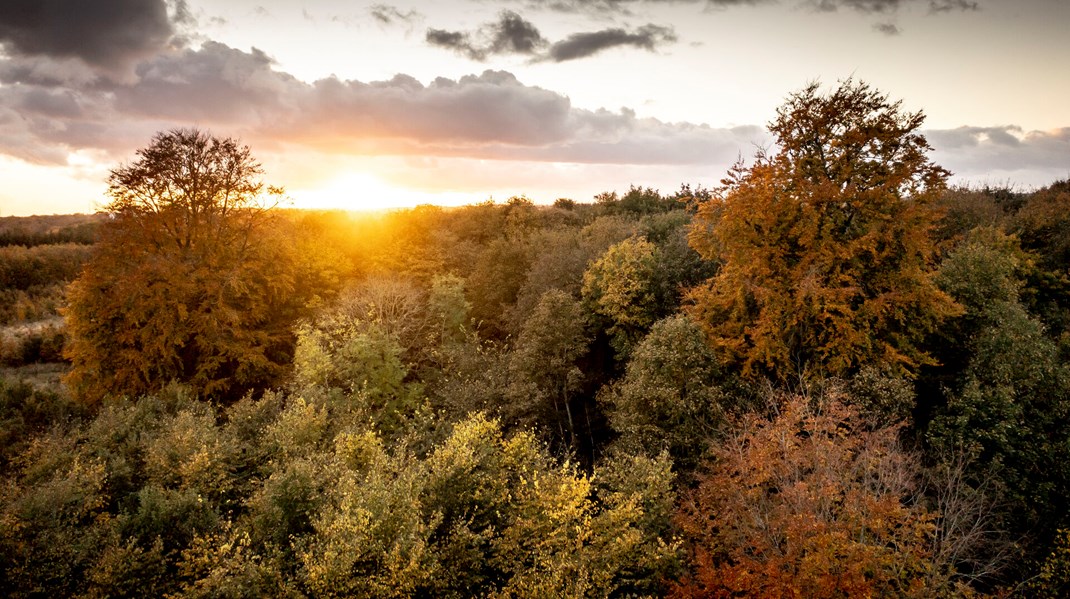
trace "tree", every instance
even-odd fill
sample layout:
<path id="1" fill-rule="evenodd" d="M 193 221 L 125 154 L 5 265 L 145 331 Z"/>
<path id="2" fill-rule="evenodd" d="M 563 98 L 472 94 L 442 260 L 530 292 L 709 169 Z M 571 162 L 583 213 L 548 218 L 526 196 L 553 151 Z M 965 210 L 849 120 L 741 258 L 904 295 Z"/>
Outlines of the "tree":
<path id="1" fill-rule="evenodd" d="M 608 323 L 606 329 L 611 338 L 611 344 L 620 357 L 625 358 L 657 318 L 656 284 L 658 257 L 656 246 L 642 237 L 632 237 L 612 246 L 584 272 L 582 293 L 584 301 L 589 310 Z"/>
<path id="2" fill-rule="evenodd" d="M 963 450 L 974 459 L 966 473 L 967 482 L 976 486 L 991 484 L 1000 492 L 1002 524 L 1018 534 L 1025 534 L 1022 543 L 1029 552 L 1048 545 L 1056 529 L 1070 526 L 1070 431 L 1066 426 L 1070 413 L 1070 370 L 1060 358 L 1058 345 L 1048 337 L 1044 325 L 1026 310 L 1019 297 L 1022 256 L 1015 239 L 990 230 L 977 230 L 944 260 L 938 281 L 966 310 L 963 315 L 946 323 L 943 338 L 957 341 L 960 349 L 945 360 L 962 368 L 948 384 L 947 404 L 939 407 L 926 432 L 928 443 L 945 454 Z"/>
<path id="3" fill-rule="evenodd" d="M 110 220 L 103 228 L 95 254 L 69 289 L 67 317 L 71 341 L 65 353 L 73 365 L 67 380 L 78 396 L 91 403 L 109 394 L 140 394 L 161 388 L 172 380 L 187 381 L 196 392 L 222 399 L 233 399 L 249 389 L 276 382 L 289 363 L 293 344 L 291 327 L 316 289 L 295 285 L 293 238 L 285 234 L 285 222 L 273 217 L 269 209 L 283 191 L 260 182 L 261 169 L 247 147 L 230 138 L 218 138 L 197 130 L 178 129 L 157 134 L 133 163 L 114 168 L 109 178 Z"/>
<path id="4" fill-rule="evenodd" d="M 715 459 L 695 490 L 686 495 L 677 521 L 690 544 L 693 571 L 674 589 L 678 597 L 937 597 L 946 580 L 930 549 L 935 530 L 934 515 L 917 502 L 918 463 L 915 457 L 902 450 L 897 443 L 898 426 L 871 429 L 858 413 L 835 397 L 825 398 L 823 407 L 814 408 L 805 397 L 789 397 L 772 420 L 751 413 L 740 424 L 739 430 L 714 450 Z"/>
<path id="5" fill-rule="evenodd" d="M 700 328 L 687 315 L 676 315 L 657 322 L 635 349 L 627 366 L 624 378 L 601 395 L 600 400 L 608 404 L 610 424 L 621 436 L 617 443 L 626 451 L 654 455 L 663 450 L 668 450 L 678 471 L 691 471 L 707 449 L 708 441 L 716 436 L 723 421 L 729 399 L 719 384 L 724 378 Z"/>
<path id="6" fill-rule="evenodd" d="M 723 261 L 719 274 L 690 292 L 693 315 L 704 324 L 715 347 L 750 375 L 770 375 L 783 380 L 803 374 L 849 374 L 866 363 L 882 363 L 909 374 L 931 360 L 918 343 L 944 317 L 956 312 L 955 303 L 932 283 L 934 245 L 930 233 L 937 216 L 930 204 L 945 187 L 947 171 L 927 160 L 928 142 L 917 132 L 924 115 L 903 112 L 900 105 L 866 85 L 848 80 L 826 96 L 815 83 L 790 96 L 769 127 L 778 142 L 775 154 L 759 150 L 752 167 L 735 166 L 714 199 L 700 203 L 691 238 L 692 245 L 703 257 Z"/>
<path id="7" fill-rule="evenodd" d="M 573 414 L 573 404 L 583 381 L 583 374 L 575 364 L 587 352 L 589 340 L 581 307 L 569 294 L 558 290 L 550 290 L 543 295 L 529 318 L 523 325 L 510 359 L 509 370 L 512 379 L 509 390 L 513 406 L 520 411 L 517 419 L 539 422 L 549 427 L 556 424 L 558 431 L 558 440 L 575 449 L 579 442 L 577 434 L 585 420 L 589 425 L 590 417 L 584 404 L 584 421 L 580 420 L 580 413 Z"/>

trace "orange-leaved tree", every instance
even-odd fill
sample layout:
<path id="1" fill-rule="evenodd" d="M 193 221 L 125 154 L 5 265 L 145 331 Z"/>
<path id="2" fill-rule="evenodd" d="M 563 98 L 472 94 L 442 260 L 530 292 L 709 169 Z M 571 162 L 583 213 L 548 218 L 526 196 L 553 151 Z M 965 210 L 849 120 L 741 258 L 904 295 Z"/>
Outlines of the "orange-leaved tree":
<path id="1" fill-rule="evenodd" d="M 753 414 L 741 421 L 739 430 L 714 449 L 713 460 L 696 488 L 687 494 L 676 519 L 690 548 L 692 570 L 676 586 L 674 595 L 681 597 L 932 597 L 947 589 L 947 566 L 936 563 L 931 550 L 936 529 L 935 516 L 917 501 L 919 466 L 915 457 L 898 447 L 896 426 L 870 429 L 856 411 L 835 397 L 825 398 L 823 406 L 815 407 L 805 397 L 789 397 L 770 421 Z"/>
<path id="2" fill-rule="evenodd" d="M 769 127 L 777 140 L 776 152 L 759 151 L 751 167 L 735 166 L 714 198 L 700 204 L 690 240 L 693 248 L 708 259 L 720 260 L 722 267 L 715 277 L 690 291 L 693 316 L 704 325 L 715 347 L 749 375 L 763 375 L 784 380 L 807 375 L 848 374 L 867 363 L 879 363 L 907 374 L 931 360 L 918 343 L 941 319 L 957 311 L 957 305 L 933 283 L 934 244 L 930 233 L 937 216 L 931 203 L 944 188 L 948 172 L 927 159 L 928 144 L 918 130 L 924 118 L 921 112 L 909 113 L 870 86 L 848 80 L 826 96 L 815 83 L 791 95 Z"/>
<path id="3" fill-rule="evenodd" d="M 292 325 L 314 291 L 294 280 L 309 268 L 296 255 L 293 236 L 285 233 L 286 223 L 271 214 L 281 190 L 260 182 L 261 168 L 247 148 L 231 138 L 218 138 L 197 130 L 178 129 L 156 134 L 149 146 L 138 151 L 138 160 L 114 169 L 108 179 L 111 202 L 105 208 L 112 218 L 103 228 L 94 256 L 68 291 L 67 319 L 70 341 L 65 351 L 73 366 L 67 380 L 76 395 L 91 403 L 107 395 L 136 395 L 156 390 L 172 381 L 181 381 L 205 395 L 228 400 L 251 388 L 269 384 L 281 374 L 292 356 Z"/>

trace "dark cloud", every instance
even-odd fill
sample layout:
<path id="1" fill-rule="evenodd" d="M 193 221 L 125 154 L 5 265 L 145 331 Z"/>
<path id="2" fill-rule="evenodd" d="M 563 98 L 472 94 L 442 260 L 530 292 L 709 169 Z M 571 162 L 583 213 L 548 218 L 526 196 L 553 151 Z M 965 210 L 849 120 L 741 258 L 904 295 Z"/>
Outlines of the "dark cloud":
<path id="1" fill-rule="evenodd" d="M 561 41 L 554 43 L 549 49 L 548 58 L 556 62 L 560 62 L 587 57 L 610 48 L 628 46 L 653 51 L 659 46 L 678 41 L 672 28 L 648 24 L 630 32 L 616 27 L 599 31 L 573 34 Z"/>
<path id="2" fill-rule="evenodd" d="M 469 34 L 458 31 L 452 31 L 429 28 L 426 33 L 425 40 L 428 44 L 439 47 L 451 50 L 475 60 L 484 60 L 486 57 L 485 49 L 476 47 L 471 40 Z"/>
<path id="3" fill-rule="evenodd" d="M 378 22 L 383 25 L 390 25 L 401 24 L 410 25 L 424 18 L 420 13 L 414 10 L 402 11 L 396 7 L 383 4 L 377 4 L 372 6 L 368 10 L 370 15 Z"/>
<path id="4" fill-rule="evenodd" d="M 535 26 L 512 11 L 504 11 L 501 15 L 498 23 L 491 25 L 488 33 L 491 40 L 491 52 L 498 53 L 533 54 L 547 43 Z"/>
<path id="5" fill-rule="evenodd" d="M 808 0 L 816 10 L 826 12 L 834 12 L 842 8 L 850 9 L 863 13 L 888 13 L 897 11 L 902 4 L 902 0 Z"/>
<path id="6" fill-rule="evenodd" d="M 979 6 L 977 2 L 962 0 L 930 0 L 929 5 L 929 9 L 931 13 L 942 13 L 954 11 L 975 11 L 979 10 Z"/>
<path id="7" fill-rule="evenodd" d="M 901 7 L 912 4 L 920 4 L 922 0 L 802 0 L 803 4 L 815 10 L 822 12 L 835 12 L 842 8 L 865 14 L 889 14 L 897 12 Z M 980 9 L 978 3 L 970 0 L 928 0 L 929 13 L 933 14 L 960 11 L 975 11 Z"/>
<path id="8" fill-rule="evenodd" d="M 576 33 L 550 45 L 546 53 L 541 51 L 549 44 L 535 26 L 512 11 L 503 11 L 496 22 L 485 24 L 475 33 L 434 29 L 428 29 L 425 39 L 429 44 L 451 50 L 474 60 L 483 61 L 494 55 L 516 54 L 530 56 L 534 59 L 561 62 L 588 57 L 608 49 L 618 47 L 631 47 L 654 51 L 660 46 L 678 41 L 673 28 L 648 24 L 631 31 L 621 28 L 611 28 L 598 31 Z"/>
<path id="9" fill-rule="evenodd" d="M 598 15 L 634 15 L 637 7 L 647 7 L 660 4 L 691 4 L 708 9 L 727 9 L 731 8 L 775 4 L 783 0 L 525 0 L 519 0 L 529 8 L 571 13 L 582 13 Z M 785 3 L 821 12 L 835 12 L 841 9 L 850 10 L 865 14 L 893 14 L 900 10 L 903 6 L 928 2 L 929 13 L 933 14 L 960 11 L 970 11 L 979 10 L 978 2 L 971 0 L 787 0 Z M 887 34 L 886 27 L 882 27 L 877 30 Z"/>
<path id="10" fill-rule="evenodd" d="M 4 0 L 0 5 L 0 41 L 11 57 L 46 57 L 54 59 L 79 59 L 92 66 L 115 73 L 124 71 L 138 61 L 152 56 L 168 45 L 175 31 L 166 0 Z M 188 21 L 191 17 L 184 1 L 173 3 L 177 20 Z"/>
<path id="11" fill-rule="evenodd" d="M 883 23 L 877 23 L 873 25 L 873 29 L 878 32 L 890 36 L 900 35 L 901 31 L 898 26 L 893 23 L 885 22 Z"/>
<path id="12" fill-rule="evenodd" d="M 512 11 L 502 11 L 497 21 L 485 24 L 475 33 L 434 29 L 428 29 L 425 39 L 429 44 L 452 50 L 474 60 L 482 61 L 492 55 L 514 54 L 533 55 L 548 43 L 533 24 Z"/>

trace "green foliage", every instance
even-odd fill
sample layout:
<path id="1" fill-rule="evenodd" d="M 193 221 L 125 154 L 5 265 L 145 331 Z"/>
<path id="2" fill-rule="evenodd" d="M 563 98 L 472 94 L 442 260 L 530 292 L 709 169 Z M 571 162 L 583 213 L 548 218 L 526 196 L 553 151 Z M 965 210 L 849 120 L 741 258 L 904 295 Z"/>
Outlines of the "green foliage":
<path id="1" fill-rule="evenodd" d="M 941 269 L 939 283 L 967 308 L 965 314 L 949 323 L 945 338 L 959 340 L 955 363 L 959 368 L 945 403 L 927 429 L 928 442 L 949 455 L 957 449 L 977 456 L 967 475 L 975 487 L 991 481 L 1002 495 L 1004 526 L 1024 534 L 1036 521 L 1048 522 L 1047 533 L 1067 525 L 1067 498 L 1070 493 L 1070 432 L 1065 425 L 1070 415 L 1070 372 L 1059 358 L 1057 345 L 1045 334 L 1043 325 L 1026 311 L 1019 299 L 1020 281 L 1017 276 L 1020 255 L 1012 239 L 981 230 L 949 254 Z M 1027 538 L 1027 543 L 1048 541 L 1043 532 L 1039 539 Z"/>
<path id="2" fill-rule="evenodd" d="M 679 470 L 691 471 L 706 453 L 725 422 L 725 412 L 734 411 L 730 397 L 722 388 L 725 375 L 707 344 L 701 328 L 686 315 L 678 315 L 657 322 L 635 349 L 627 366 L 624 378 L 600 396 L 600 400 L 609 405 L 609 421 L 614 430 L 620 434 L 619 443 L 627 452 L 655 455 L 666 449 Z"/>
<path id="3" fill-rule="evenodd" d="M 608 322 L 606 330 L 611 337 L 614 348 L 622 358 L 626 358 L 633 347 L 657 318 L 657 300 L 655 285 L 657 274 L 658 256 L 656 246 L 642 237 L 633 237 L 612 246 L 596 261 L 590 265 L 584 274 L 582 295 L 588 310 Z"/>
<path id="4" fill-rule="evenodd" d="M 574 411 L 573 401 L 582 383 L 583 375 L 576 363 L 587 351 L 589 341 L 583 312 L 578 302 L 565 292 L 552 290 L 544 294 L 521 330 L 508 364 L 511 380 L 508 392 L 510 404 L 507 410 L 520 422 L 526 425 L 538 422 L 557 430 L 557 440 L 575 448 L 579 441 L 577 434 L 581 429 L 580 413 Z"/>

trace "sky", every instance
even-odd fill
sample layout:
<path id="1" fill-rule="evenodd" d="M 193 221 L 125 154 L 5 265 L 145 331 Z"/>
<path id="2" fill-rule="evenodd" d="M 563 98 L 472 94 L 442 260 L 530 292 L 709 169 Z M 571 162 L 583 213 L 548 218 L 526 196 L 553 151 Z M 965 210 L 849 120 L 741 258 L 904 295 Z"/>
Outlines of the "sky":
<path id="1" fill-rule="evenodd" d="M 190 126 L 242 140 L 263 165 L 265 182 L 284 187 L 294 206 L 362 210 L 423 204 L 460 205 L 523 195 L 540 204 L 564 197 L 583 202 L 604 191 L 625 192 L 632 184 L 671 193 L 683 185 L 714 187 L 733 163 L 773 144 L 766 127 L 789 95 L 816 80 L 829 89 L 850 77 L 870 84 L 910 111 L 922 111 L 933 160 L 953 172 L 952 184 L 1030 189 L 1070 177 L 1070 1 L 1060 0 L 440 0 L 434 2 L 335 0 L 3 0 L 0 14 L 0 216 L 92 212 L 105 206 L 108 171 L 133 159 L 158 131 Z"/>

